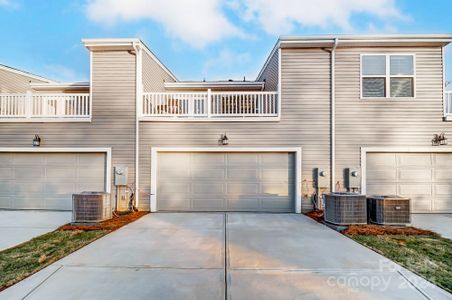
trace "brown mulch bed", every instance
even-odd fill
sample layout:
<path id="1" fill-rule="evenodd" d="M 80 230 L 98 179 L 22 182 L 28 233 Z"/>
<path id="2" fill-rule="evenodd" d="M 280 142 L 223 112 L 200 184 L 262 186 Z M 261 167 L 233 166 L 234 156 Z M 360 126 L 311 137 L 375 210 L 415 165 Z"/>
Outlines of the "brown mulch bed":
<path id="1" fill-rule="evenodd" d="M 85 231 L 91 231 L 100 230 L 113 231 L 118 229 L 127 224 L 137 220 L 149 212 L 137 211 L 139 212 L 133 212 L 126 214 L 121 214 L 117 212 L 118 216 L 113 216 L 113 218 L 102 222 L 91 224 L 67 224 L 62 226 L 57 230 L 66 231 L 74 231 L 78 230 Z"/>
<path id="2" fill-rule="evenodd" d="M 316 221 L 320 223 L 323 223 L 324 219 L 324 211 L 322 210 L 316 210 L 314 211 L 313 211 L 306 213 L 306 217 L 307 216 Z"/>
<path id="3" fill-rule="evenodd" d="M 340 232 L 347 235 L 363 235 L 367 236 L 388 235 L 404 235 L 411 236 L 415 235 L 432 236 L 436 236 L 437 234 L 431 231 L 417 228 L 413 227 L 402 227 L 386 226 L 366 224 L 361 224 L 357 225 L 351 225 L 346 229 Z M 316 221 L 320 223 L 324 222 L 324 210 L 317 210 L 306 213 L 307 216 Z"/>
<path id="4" fill-rule="evenodd" d="M 398 227 L 375 225 L 351 225 L 346 229 L 341 232 L 347 235 L 363 235 L 367 236 L 388 235 L 398 235 L 411 236 L 415 235 L 432 236 L 436 236 L 437 234 L 431 231 L 417 228 L 413 227 Z"/>

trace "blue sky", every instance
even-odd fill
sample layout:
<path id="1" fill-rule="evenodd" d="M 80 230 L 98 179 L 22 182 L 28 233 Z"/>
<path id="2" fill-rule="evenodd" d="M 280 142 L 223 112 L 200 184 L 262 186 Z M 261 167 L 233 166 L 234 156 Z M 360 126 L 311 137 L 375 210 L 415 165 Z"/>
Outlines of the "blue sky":
<path id="1" fill-rule="evenodd" d="M 87 81 L 89 74 L 88 52 L 81 43 L 81 38 L 110 37 L 140 37 L 180 80 L 190 80 L 243 79 L 254 79 L 279 35 L 294 35 L 348 33 L 452 33 L 452 0 L 374 0 L 370 1 L 354 0 L 143 0 L 97 0 L 87 1 L 41 0 L 0 0 L 0 35 L 2 39 L 0 50 L 0 63 L 22 69 L 60 81 Z M 452 45 L 447 48 L 447 78 L 452 81 Z"/>

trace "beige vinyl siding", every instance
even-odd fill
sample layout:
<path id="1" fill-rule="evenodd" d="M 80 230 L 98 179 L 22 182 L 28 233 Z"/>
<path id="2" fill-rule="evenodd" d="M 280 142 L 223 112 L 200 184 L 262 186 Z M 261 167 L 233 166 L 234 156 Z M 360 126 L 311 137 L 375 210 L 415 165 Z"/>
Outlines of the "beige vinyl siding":
<path id="1" fill-rule="evenodd" d="M 278 50 L 276 50 L 273 54 L 271 58 L 270 57 L 268 63 L 266 66 L 261 75 L 257 80 L 258 81 L 265 81 L 265 86 L 264 90 L 267 91 L 277 91 L 278 89 L 279 71 L 279 59 Z"/>
<path id="2" fill-rule="evenodd" d="M 441 47 L 420 47 L 374 48 L 356 48 L 338 49 L 336 56 L 336 149 L 337 179 L 343 188 L 343 168 L 360 167 L 360 146 L 430 146 L 433 134 L 444 131 L 448 137 L 452 134 L 452 123 L 443 122 L 442 65 Z M 367 53 L 414 53 L 416 57 L 416 99 L 360 99 L 360 54 Z"/>
<path id="3" fill-rule="evenodd" d="M 135 56 L 125 51 L 111 51 L 109 52 L 94 52 L 92 76 L 93 110 L 92 123 L 0 123 L 0 147 L 27 147 L 31 146 L 33 136 L 38 133 L 42 139 L 42 147 L 112 147 L 112 166 L 120 165 L 129 167 L 129 183 L 133 184 L 134 164 L 135 127 Z M 115 190 L 112 185 L 112 200 L 115 201 Z"/>
<path id="4" fill-rule="evenodd" d="M 226 132 L 230 142 L 230 147 L 302 147 L 302 177 L 304 189 L 301 194 L 303 195 L 302 205 L 304 210 L 312 208 L 311 200 L 303 194 L 312 195 L 312 176 L 313 168 L 318 167 L 328 170 L 329 160 L 329 80 L 329 54 L 321 50 L 283 50 L 282 55 L 282 96 L 283 96 L 281 121 L 275 122 L 141 122 L 140 129 L 140 186 L 143 192 L 150 193 L 151 171 L 151 147 L 218 147 L 217 141 L 222 133 Z M 140 209 L 149 209 L 149 195 L 141 196 Z"/>
<path id="5" fill-rule="evenodd" d="M 40 80 L 13 72 L 2 69 L 0 69 L 0 93 L 24 93 L 31 90 L 30 82 L 37 83 L 41 83 L 46 82 Z"/>
<path id="6" fill-rule="evenodd" d="M 142 62 L 143 65 L 142 70 L 143 92 L 164 92 L 165 90 L 164 86 L 164 82 L 172 82 L 176 81 L 156 62 L 146 51 L 143 51 L 143 55 Z"/>

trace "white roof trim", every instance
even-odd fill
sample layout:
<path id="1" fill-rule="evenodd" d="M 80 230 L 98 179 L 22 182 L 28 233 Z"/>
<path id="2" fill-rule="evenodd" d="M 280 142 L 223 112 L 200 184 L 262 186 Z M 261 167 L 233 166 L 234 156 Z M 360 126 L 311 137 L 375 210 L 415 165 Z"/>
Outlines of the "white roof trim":
<path id="1" fill-rule="evenodd" d="M 101 38 L 99 39 L 82 39 L 82 41 L 87 48 L 91 50 L 95 48 L 102 49 L 130 50 L 134 50 L 134 46 L 138 44 L 173 80 L 177 81 L 177 79 L 173 73 L 159 60 L 147 46 L 144 42 L 137 38 Z"/>
<path id="2" fill-rule="evenodd" d="M 55 83 L 55 81 L 39 76 L 28 72 L 17 69 L 1 64 L 0 65 L 0 69 L 24 76 L 31 78 L 49 83 Z"/>
<path id="3" fill-rule="evenodd" d="M 452 34 L 406 34 L 384 35 L 380 35 L 323 35 L 301 36 L 281 36 L 276 43 L 266 60 L 256 79 L 257 80 L 261 77 L 269 62 L 276 50 L 284 45 L 296 45 L 294 44 L 302 45 L 306 47 L 333 47 L 335 43 L 335 40 L 339 40 L 343 46 L 345 42 L 346 45 L 364 43 L 389 43 L 394 44 L 401 43 L 399 44 L 410 43 L 440 43 L 447 44 L 452 42 Z"/>

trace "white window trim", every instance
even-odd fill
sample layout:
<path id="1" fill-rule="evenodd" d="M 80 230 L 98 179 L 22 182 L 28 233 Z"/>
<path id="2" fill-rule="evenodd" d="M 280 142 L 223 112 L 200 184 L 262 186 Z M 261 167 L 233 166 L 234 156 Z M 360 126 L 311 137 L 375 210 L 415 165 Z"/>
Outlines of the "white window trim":
<path id="1" fill-rule="evenodd" d="M 0 153 L 35 153 L 106 153 L 106 166 L 105 186 L 105 190 L 107 193 L 111 193 L 112 167 L 112 148 L 56 148 L 48 147 L 50 148 L 42 147 L 35 147 L 31 148 L 23 147 L 0 147 Z"/>
<path id="2" fill-rule="evenodd" d="M 416 53 L 401 53 L 395 52 L 393 53 L 370 53 L 360 54 L 360 99 L 365 100 L 412 100 L 416 99 Z M 412 56 L 413 58 L 413 75 L 390 75 L 390 56 L 397 56 L 401 55 Z M 363 56 L 385 56 L 386 64 L 386 75 L 363 75 Z M 391 97 L 390 84 L 390 78 L 413 78 L 413 97 Z M 385 78 L 385 97 L 363 97 L 363 78 Z"/>
<path id="3" fill-rule="evenodd" d="M 151 180 L 150 203 L 150 208 L 151 212 L 157 212 L 157 171 L 158 153 L 163 152 L 226 152 L 224 153 L 233 152 L 255 152 L 259 153 L 272 152 L 282 152 L 295 153 L 295 194 L 294 192 L 295 210 L 296 213 L 301 213 L 301 189 L 302 167 L 302 147 L 262 148 L 243 148 L 237 147 L 233 148 L 225 147 L 153 147 L 151 150 Z"/>

